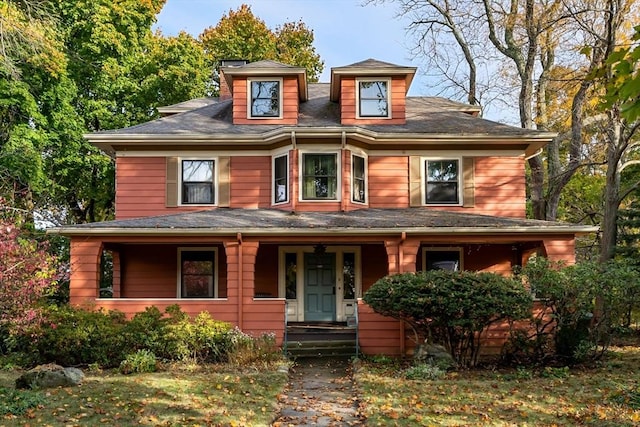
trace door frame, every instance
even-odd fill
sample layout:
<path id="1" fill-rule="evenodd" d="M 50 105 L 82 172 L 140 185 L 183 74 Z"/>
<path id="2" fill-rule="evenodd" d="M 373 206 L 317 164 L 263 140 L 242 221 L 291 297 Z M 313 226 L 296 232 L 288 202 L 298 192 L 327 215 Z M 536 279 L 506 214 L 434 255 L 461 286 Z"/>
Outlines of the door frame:
<path id="1" fill-rule="evenodd" d="M 362 293 L 361 279 L 362 273 L 361 246 L 330 246 L 327 242 L 326 253 L 336 253 L 336 299 L 335 303 L 336 311 L 335 315 L 338 322 L 346 322 Z M 305 276 L 304 253 L 314 253 L 314 246 L 307 245 L 299 246 L 280 246 L 278 260 L 278 293 L 280 298 L 286 298 L 285 281 L 285 253 L 295 253 L 297 265 L 296 274 L 296 299 L 287 299 L 287 321 L 300 322 L 304 321 L 304 296 Z M 343 253 L 355 253 L 355 299 L 346 301 L 343 297 L 344 289 L 343 269 L 344 265 L 344 260 Z"/>

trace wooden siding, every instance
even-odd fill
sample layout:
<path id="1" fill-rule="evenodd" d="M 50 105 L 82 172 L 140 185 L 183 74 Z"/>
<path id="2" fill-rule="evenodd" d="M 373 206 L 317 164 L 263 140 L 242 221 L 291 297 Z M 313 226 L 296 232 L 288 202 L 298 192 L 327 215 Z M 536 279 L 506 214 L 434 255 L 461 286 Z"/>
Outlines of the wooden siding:
<path id="1" fill-rule="evenodd" d="M 341 80 L 341 91 L 340 100 L 341 122 L 343 125 L 366 124 L 381 124 L 385 125 L 402 124 L 406 124 L 406 83 L 403 75 L 391 78 L 391 118 L 356 118 L 357 108 L 356 104 L 357 100 L 357 85 L 355 77 L 343 76 Z M 380 76 L 381 81 L 385 79 L 385 76 Z"/>
<path id="2" fill-rule="evenodd" d="M 256 271 L 260 273 L 255 276 L 255 296 L 273 298 L 278 297 L 278 266 L 279 262 L 278 249 L 278 245 L 260 245 L 256 259 Z"/>
<path id="3" fill-rule="evenodd" d="M 381 243 L 376 245 L 361 245 L 362 274 L 361 278 L 362 284 L 362 293 L 366 292 L 374 282 L 388 274 L 388 261 L 387 254 L 383 245 Z"/>
<path id="4" fill-rule="evenodd" d="M 248 118 L 249 101 L 248 96 L 247 78 L 240 77 L 233 80 L 233 123 L 237 125 L 243 124 L 256 125 L 274 124 L 279 125 L 296 125 L 298 121 L 299 99 L 297 77 L 283 77 L 283 84 L 282 118 Z"/>
<path id="5" fill-rule="evenodd" d="M 240 157 L 231 157 L 231 208 L 269 208 L 271 205 L 271 156 L 262 156 Z"/>
<path id="6" fill-rule="evenodd" d="M 405 208 L 409 206 L 408 156 L 368 156 L 368 171 L 369 207 L 374 208 Z"/>

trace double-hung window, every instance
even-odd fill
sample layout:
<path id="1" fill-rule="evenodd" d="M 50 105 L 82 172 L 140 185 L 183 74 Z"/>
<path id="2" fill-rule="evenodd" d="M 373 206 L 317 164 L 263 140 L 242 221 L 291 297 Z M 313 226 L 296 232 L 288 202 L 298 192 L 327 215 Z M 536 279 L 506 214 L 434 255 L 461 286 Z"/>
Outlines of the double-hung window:
<path id="1" fill-rule="evenodd" d="M 427 271 L 430 270 L 439 270 L 458 271 L 462 270 L 462 248 L 424 248 L 423 255 L 423 270 Z"/>
<path id="2" fill-rule="evenodd" d="M 180 298 L 217 298 L 216 273 L 217 267 L 216 252 L 216 248 L 207 248 L 189 249 L 181 248 L 179 251 L 179 274 Z"/>
<path id="3" fill-rule="evenodd" d="M 389 96 L 390 84 L 390 80 L 358 80 L 358 117 L 367 118 L 390 118 L 390 101 Z"/>
<path id="4" fill-rule="evenodd" d="M 366 161 L 364 157 L 356 155 L 352 155 L 352 202 L 365 203 L 366 201 Z"/>
<path id="5" fill-rule="evenodd" d="M 277 79 L 251 79 L 249 81 L 250 115 L 251 118 L 277 118 L 281 117 L 282 81 Z"/>
<path id="6" fill-rule="evenodd" d="M 289 201 L 288 192 L 288 155 L 283 155 L 274 158 L 273 163 L 273 200 L 275 204 L 280 203 L 285 203 Z"/>
<path id="7" fill-rule="evenodd" d="M 306 153 L 302 155 L 302 200 L 338 200 L 338 158 L 336 153 L 324 154 Z"/>
<path id="8" fill-rule="evenodd" d="M 460 192 L 461 185 L 460 184 L 460 159 L 425 159 L 424 165 L 425 204 L 448 205 L 456 205 L 460 204 L 461 197 Z"/>
<path id="9" fill-rule="evenodd" d="M 192 204 L 215 204 L 215 160 L 182 160 L 181 165 L 181 203 L 185 205 Z"/>

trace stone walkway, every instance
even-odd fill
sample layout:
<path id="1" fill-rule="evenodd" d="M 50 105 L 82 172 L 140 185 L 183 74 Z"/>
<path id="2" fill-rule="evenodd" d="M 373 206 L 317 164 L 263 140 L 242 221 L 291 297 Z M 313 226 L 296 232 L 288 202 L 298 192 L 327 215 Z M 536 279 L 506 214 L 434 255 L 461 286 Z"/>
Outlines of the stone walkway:
<path id="1" fill-rule="evenodd" d="M 344 358 L 304 358 L 298 360 L 290 372 L 290 379 L 287 389 L 280 399 L 281 412 L 279 417 L 272 425 L 277 427 L 300 426 L 359 426 L 364 425 L 364 420 L 359 416 L 358 403 L 352 379 L 351 360 Z"/>

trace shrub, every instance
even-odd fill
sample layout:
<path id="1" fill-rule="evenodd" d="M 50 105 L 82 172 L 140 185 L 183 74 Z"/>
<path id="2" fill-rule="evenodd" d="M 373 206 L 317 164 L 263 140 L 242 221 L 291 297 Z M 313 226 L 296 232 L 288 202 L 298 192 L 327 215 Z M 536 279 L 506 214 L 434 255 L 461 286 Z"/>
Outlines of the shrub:
<path id="1" fill-rule="evenodd" d="M 46 403 L 46 400 L 41 392 L 30 390 L 17 390 L 0 387 L 0 416 L 11 415 L 17 416 L 25 413 L 29 409 L 37 407 L 38 405 Z"/>
<path id="2" fill-rule="evenodd" d="M 496 321 L 519 319 L 529 316 L 532 304 L 532 297 L 522 284 L 510 278 L 503 277 L 493 273 L 455 272 L 440 270 L 432 270 L 427 272 L 399 274 L 385 277 L 377 281 L 364 295 L 364 301 L 378 313 L 405 321 L 414 329 L 417 343 L 424 339 L 444 345 L 461 367 L 475 366 L 480 347 L 480 334 Z"/>
<path id="3" fill-rule="evenodd" d="M 259 364 L 268 364 L 274 362 L 282 361 L 282 353 L 276 345 L 275 334 L 263 334 L 257 337 L 250 336 L 235 328 L 228 335 L 229 343 L 228 362 L 237 366 L 243 366 Z"/>
<path id="4" fill-rule="evenodd" d="M 125 358 L 120 364 L 119 368 L 120 372 L 126 375 L 134 373 L 138 373 L 155 372 L 157 368 L 157 360 L 155 355 L 150 350 L 143 349 L 128 355 Z"/>
<path id="5" fill-rule="evenodd" d="M 137 313 L 124 327 L 123 334 L 129 350 L 140 350 L 145 349 L 150 351 L 159 357 L 169 359 L 171 355 L 168 348 L 167 336 L 167 326 L 170 319 L 166 317 L 159 311 L 157 307 L 153 306 L 145 309 L 145 311 Z"/>
<path id="6" fill-rule="evenodd" d="M 208 312 L 201 312 L 192 321 L 186 314 L 174 313 L 166 328 L 167 351 L 171 359 L 184 361 L 193 360 L 200 362 L 215 362 L 224 360 L 229 350 L 229 343 L 228 336 L 232 328 L 230 323 L 213 320 Z"/>

